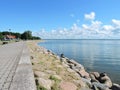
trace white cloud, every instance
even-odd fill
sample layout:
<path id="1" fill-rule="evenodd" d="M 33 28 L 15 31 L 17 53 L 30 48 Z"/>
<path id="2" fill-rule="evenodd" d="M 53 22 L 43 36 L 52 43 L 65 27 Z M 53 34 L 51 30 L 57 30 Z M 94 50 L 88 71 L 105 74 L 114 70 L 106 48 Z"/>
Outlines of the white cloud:
<path id="1" fill-rule="evenodd" d="M 96 13 L 92 12 L 89 14 L 85 14 L 85 19 L 90 20 L 94 20 L 95 18 L 95 14 Z"/>
<path id="2" fill-rule="evenodd" d="M 111 20 L 112 24 L 104 25 L 104 23 L 100 21 L 94 20 L 95 18 L 95 14 L 96 13 L 92 12 L 89 14 L 85 14 L 85 19 L 88 19 L 92 21 L 88 24 L 89 23 L 85 24 L 87 23 L 80 25 L 78 25 L 77 22 L 72 25 L 71 28 L 56 29 L 50 30 L 52 31 L 47 31 L 44 29 L 40 30 L 40 32 L 37 32 L 33 34 L 41 37 L 41 38 L 46 39 L 84 39 L 82 38 L 87 39 L 94 39 L 98 38 L 96 39 L 107 38 L 111 39 L 114 38 L 119 38 L 120 40 L 120 20 L 113 19 Z"/>
<path id="3" fill-rule="evenodd" d="M 89 30 L 89 26 L 85 24 L 83 24 L 82 27 L 84 30 Z"/>
<path id="4" fill-rule="evenodd" d="M 111 30 L 109 31 L 114 30 L 114 27 L 110 25 L 104 25 L 103 28 L 105 30 Z"/>
<path id="5" fill-rule="evenodd" d="M 120 20 L 112 19 L 112 22 L 114 26 L 116 29 L 120 29 Z"/>
<path id="6" fill-rule="evenodd" d="M 102 22 L 98 21 L 92 21 L 90 25 L 84 24 L 82 26 L 84 30 L 87 30 L 96 31 L 100 29 Z"/>
<path id="7" fill-rule="evenodd" d="M 112 19 L 112 23 L 118 26 L 120 26 L 120 20 Z"/>

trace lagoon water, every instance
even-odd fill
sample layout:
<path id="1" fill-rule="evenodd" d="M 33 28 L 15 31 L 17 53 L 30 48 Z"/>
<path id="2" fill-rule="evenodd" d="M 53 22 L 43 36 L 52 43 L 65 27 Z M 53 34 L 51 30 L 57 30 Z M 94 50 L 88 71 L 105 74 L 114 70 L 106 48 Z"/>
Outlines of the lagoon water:
<path id="1" fill-rule="evenodd" d="M 58 55 L 60 55 L 62 53 L 67 57 L 75 60 L 81 64 L 86 68 L 86 70 L 90 72 L 91 71 L 106 72 L 110 78 L 111 78 L 113 82 L 120 84 L 120 40 L 46 40 L 43 42 L 39 43 L 39 45 L 44 47 L 50 50 L 51 50 Z"/>

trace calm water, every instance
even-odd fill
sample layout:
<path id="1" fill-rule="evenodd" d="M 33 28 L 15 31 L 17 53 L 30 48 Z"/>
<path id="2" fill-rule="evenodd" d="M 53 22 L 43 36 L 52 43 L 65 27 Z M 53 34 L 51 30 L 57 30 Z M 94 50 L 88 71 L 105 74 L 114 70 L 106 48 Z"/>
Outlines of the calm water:
<path id="1" fill-rule="evenodd" d="M 39 45 L 44 47 L 48 49 L 53 51 L 55 53 L 59 55 L 62 53 L 64 53 L 65 56 L 71 59 L 73 59 L 80 63 L 84 65 L 84 66 L 87 70 L 88 71 L 92 71 L 105 72 L 109 75 L 113 82 L 120 84 L 120 40 L 46 40 L 45 42 L 39 43 Z"/>

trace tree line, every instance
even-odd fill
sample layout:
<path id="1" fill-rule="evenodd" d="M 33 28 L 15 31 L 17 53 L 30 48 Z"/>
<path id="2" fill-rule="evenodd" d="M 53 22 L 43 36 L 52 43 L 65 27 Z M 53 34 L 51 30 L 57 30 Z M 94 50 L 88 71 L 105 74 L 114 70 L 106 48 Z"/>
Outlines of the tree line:
<path id="1" fill-rule="evenodd" d="M 10 32 L 6 31 L 0 32 L 0 40 L 4 40 L 5 35 L 13 35 L 17 38 L 16 39 L 29 40 L 40 40 L 41 38 L 36 36 L 32 36 L 32 32 L 28 30 L 28 31 L 23 32 L 22 34 L 17 32 Z"/>

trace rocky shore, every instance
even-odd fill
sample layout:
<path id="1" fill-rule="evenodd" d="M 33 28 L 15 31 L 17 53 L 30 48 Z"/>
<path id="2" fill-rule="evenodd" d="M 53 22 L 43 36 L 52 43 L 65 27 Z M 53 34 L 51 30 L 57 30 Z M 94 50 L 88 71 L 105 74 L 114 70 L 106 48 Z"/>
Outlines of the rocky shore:
<path id="1" fill-rule="evenodd" d="M 36 84 L 37 86 L 37 90 L 120 90 L 120 85 L 112 82 L 110 78 L 105 72 L 101 73 L 97 72 L 89 72 L 89 73 L 85 70 L 84 66 L 78 63 L 74 60 L 72 60 L 66 57 L 62 54 L 59 56 L 55 54 L 51 51 L 37 45 L 38 41 L 28 41 L 28 46 L 30 50 L 32 64 L 35 77 Z"/>

